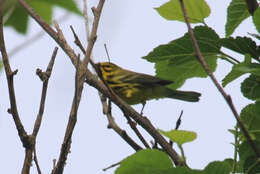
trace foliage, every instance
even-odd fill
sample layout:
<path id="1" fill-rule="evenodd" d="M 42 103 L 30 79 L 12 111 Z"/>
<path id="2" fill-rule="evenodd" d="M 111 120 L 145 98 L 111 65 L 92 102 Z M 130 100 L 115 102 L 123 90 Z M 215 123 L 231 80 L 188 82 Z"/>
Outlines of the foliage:
<path id="1" fill-rule="evenodd" d="M 70 12 L 72 12 L 76 14 L 81 15 L 81 13 L 77 7 L 76 3 L 72 0 L 54 0 L 56 1 L 50 0 L 39 0 L 35 1 L 27 1 L 27 2 L 49 25 L 52 21 L 53 11 L 55 6 L 62 8 Z M 8 18 L 8 19 L 4 25 L 9 26 L 13 28 L 18 32 L 22 33 L 26 33 L 29 23 L 29 18 L 28 14 L 21 6 L 17 4 L 18 2 L 12 4 L 13 7 L 12 12 Z"/>
<path id="2" fill-rule="evenodd" d="M 245 74 L 251 75 L 245 79 L 241 84 L 241 93 L 247 98 L 256 102 L 247 106 L 241 111 L 241 118 L 254 142 L 259 149 L 260 145 L 260 63 L 260 47 L 253 39 L 259 39 L 259 34 L 249 34 L 255 38 L 244 36 L 230 37 L 240 23 L 250 16 L 247 7 L 246 1 L 242 0 L 232 0 L 227 9 L 227 21 L 225 26 L 226 34 L 226 38 L 220 38 L 218 34 L 209 26 L 205 25 L 193 27 L 193 30 L 202 54 L 208 64 L 211 71 L 214 72 L 217 68 L 217 59 L 220 58 L 225 60 L 233 65 L 232 69 L 221 82 L 224 87 L 239 77 Z M 181 87 L 186 80 L 195 77 L 207 77 L 205 71 L 197 60 L 188 31 L 184 36 L 173 40 L 169 43 L 160 45 L 155 48 L 147 55 L 142 58 L 155 63 L 156 73 L 157 76 L 176 82 L 170 87 L 175 89 Z M 173 167 L 160 170 L 160 173 L 183 173 L 187 174 L 192 173 L 212 173 L 227 174 L 232 172 L 249 173 L 255 173 L 260 172 L 260 163 L 252 149 L 250 144 L 239 128 L 230 132 L 238 139 L 234 144 L 234 151 L 239 154 L 239 159 L 227 159 L 223 161 L 212 162 L 203 170 L 196 170 L 184 167 Z M 210 10 L 206 2 L 199 0 L 185 0 L 186 10 L 191 23 L 204 23 L 204 19 L 209 16 Z M 184 21 L 182 12 L 178 0 L 171 0 L 155 9 L 165 20 L 176 20 L 182 22 Z M 196 132 L 175 130 L 167 131 L 159 130 L 161 134 L 168 137 L 172 141 L 177 143 L 179 148 L 182 150 L 182 144 L 192 141 L 197 137 Z M 131 169 L 127 170 L 123 164 L 129 160 L 135 161 L 135 155 L 133 155 L 123 161 L 116 173 L 159 173 L 153 171 L 153 169 L 141 172 L 135 169 L 139 164 L 135 163 Z M 227 54 L 222 52 L 221 48 L 225 48 L 237 52 L 245 57 L 243 63 Z M 258 32 L 260 31 L 260 8 L 258 8 L 252 17 L 255 26 Z M 142 166 L 146 166 L 148 157 L 143 160 Z M 153 151 L 147 151 L 147 155 L 152 155 Z"/>

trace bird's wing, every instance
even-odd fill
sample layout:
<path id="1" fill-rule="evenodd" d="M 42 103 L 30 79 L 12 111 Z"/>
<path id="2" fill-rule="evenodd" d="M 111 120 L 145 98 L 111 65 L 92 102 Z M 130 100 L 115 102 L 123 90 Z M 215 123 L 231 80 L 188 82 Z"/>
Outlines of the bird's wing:
<path id="1" fill-rule="evenodd" d="M 124 70 L 128 72 L 127 74 L 129 74 L 123 78 L 125 79 L 122 79 L 123 82 L 130 83 L 134 83 L 147 84 L 147 85 L 151 84 L 168 85 L 173 83 L 173 81 L 160 79 L 160 78 L 146 74 L 134 72 L 128 70 Z"/>

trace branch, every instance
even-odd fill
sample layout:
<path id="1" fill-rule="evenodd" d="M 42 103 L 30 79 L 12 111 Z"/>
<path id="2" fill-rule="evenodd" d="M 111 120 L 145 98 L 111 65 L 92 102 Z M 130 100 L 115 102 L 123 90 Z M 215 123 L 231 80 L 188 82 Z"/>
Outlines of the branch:
<path id="1" fill-rule="evenodd" d="M 8 110 L 9 113 L 12 114 L 18 134 L 22 143 L 24 147 L 28 147 L 29 145 L 28 136 L 20 119 L 20 118 L 17 107 L 15 93 L 13 79 L 15 74 L 16 75 L 18 71 L 19 70 L 12 71 L 9 63 L 9 59 L 7 53 L 5 45 L 3 30 L 3 27 L 2 12 L 0 7 L 0 48 L 2 56 L 3 63 L 7 80 L 9 92 L 10 106 L 12 106 Z"/>
<path id="2" fill-rule="evenodd" d="M 193 43 L 195 54 L 198 60 L 201 64 L 204 69 L 211 79 L 218 90 L 222 95 L 230 108 L 238 123 L 238 124 L 242 131 L 255 153 L 257 157 L 260 157 L 260 152 L 259 150 L 253 141 L 243 123 L 240 118 L 236 109 L 232 101 L 232 100 L 231 96 L 227 94 L 219 83 L 214 75 L 211 71 L 200 51 L 197 41 L 195 37 L 192 29 L 189 22 L 183 0 L 179 0 L 183 14 L 185 21 L 187 25 L 188 31 L 190 35 L 192 43 Z"/>
<path id="3" fill-rule="evenodd" d="M 51 59 L 45 72 L 41 72 L 43 71 L 39 69 L 37 69 L 37 74 L 42 81 L 43 82 L 41 98 L 39 111 L 37 117 L 35 121 L 34 127 L 32 135 L 36 138 L 37 135 L 41 124 L 43 113 L 44 112 L 46 96 L 48 84 L 49 79 L 51 75 L 52 70 L 57 53 L 58 49 L 58 47 L 55 47 L 55 48 L 52 55 Z"/>
<path id="4" fill-rule="evenodd" d="M 103 108 L 103 113 L 107 116 L 108 124 L 108 128 L 111 128 L 122 138 L 136 151 L 143 149 L 127 134 L 127 132 L 119 127 L 114 120 L 113 116 L 112 116 L 108 105 L 106 101 L 106 99 L 101 93 L 100 98 Z"/>

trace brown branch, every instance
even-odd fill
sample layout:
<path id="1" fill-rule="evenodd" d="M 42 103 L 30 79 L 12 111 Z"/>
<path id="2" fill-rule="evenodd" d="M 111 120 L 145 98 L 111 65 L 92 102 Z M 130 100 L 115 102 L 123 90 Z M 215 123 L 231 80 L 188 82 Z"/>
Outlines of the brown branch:
<path id="1" fill-rule="evenodd" d="M 62 174 L 65 166 L 68 154 L 70 151 L 71 144 L 72 140 L 72 136 L 77 120 L 77 116 L 78 108 L 80 101 L 83 89 L 84 80 L 85 78 L 82 79 L 82 72 L 80 68 L 81 68 L 81 62 L 79 58 L 79 56 L 77 62 L 76 66 L 75 85 L 75 90 L 72 105 L 66 130 L 64 138 L 60 152 L 59 158 L 57 163 L 55 167 L 52 172 L 52 174 Z"/>
<path id="2" fill-rule="evenodd" d="M 147 118 L 143 117 L 138 113 L 131 107 L 121 99 L 117 96 L 111 94 L 107 88 L 99 81 L 97 79 L 88 69 L 86 69 L 86 74 L 84 74 L 83 77 L 86 75 L 86 82 L 94 87 L 104 94 L 120 107 L 121 109 L 124 113 L 132 118 L 148 132 L 149 132 L 151 136 L 156 139 L 158 143 L 162 146 L 169 155 L 172 160 L 174 161 L 175 165 L 180 166 L 178 165 L 183 165 L 183 161 L 182 160 L 177 153 L 169 144 L 159 133 L 153 126 Z M 71 54 L 71 50 L 72 50 L 69 46 L 69 45 L 64 46 L 64 42 L 58 37 L 57 37 L 55 32 L 49 32 L 47 31 L 50 36 L 52 37 L 71 59 L 74 66 L 75 66 L 76 62 L 76 57 L 75 53 Z M 18 0 L 19 2 L 28 12 L 41 26 L 44 30 L 48 30 L 48 27 L 47 27 L 40 22 L 44 21 L 39 22 L 39 16 L 37 16 L 33 13 L 31 8 L 28 8 L 28 5 L 22 0 Z M 85 59 L 85 61 L 84 65 L 86 65 L 89 59 Z M 104 1 L 99 1 L 104 4 Z M 89 43 L 88 47 L 92 42 L 94 41 L 90 42 Z M 87 68 L 86 66 L 83 66 L 83 68 Z"/>
<path id="3" fill-rule="evenodd" d="M 37 117 L 35 121 L 34 127 L 32 135 L 36 138 L 37 135 L 41 124 L 42 118 L 44 112 L 45 104 L 46 97 L 48 84 L 49 78 L 51 74 L 55 59 L 57 54 L 58 48 L 59 47 L 55 47 L 55 48 L 52 55 L 51 59 L 45 72 L 41 72 L 43 71 L 39 69 L 37 69 L 37 74 L 42 81 L 43 82 L 41 98 L 39 111 Z"/>
<path id="4" fill-rule="evenodd" d="M 93 47 L 97 37 L 97 31 L 98 27 L 101 14 L 101 10 L 102 11 L 105 0 L 100 0 L 98 6 L 96 8 L 94 7 L 91 8 L 94 16 L 94 20 L 92 26 L 91 32 L 89 37 L 87 49 L 85 55 L 85 57 L 83 61 L 83 66 L 86 66 L 86 68 L 90 59 Z"/>
<path id="5" fill-rule="evenodd" d="M 106 116 L 108 121 L 108 128 L 111 128 L 123 139 L 136 151 L 143 149 L 127 134 L 127 132 L 119 127 L 114 120 L 114 119 L 110 111 L 108 110 L 110 110 L 108 105 L 106 101 L 106 98 L 101 94 L 100 98 L 103 108 L 103 112 Z"/>
<path id="6" fill-rule="evenodd" d="M 247 4 L 248 10 L 251 15 L 253 15 L 255 11 L 258 7 L 259 5 L 257 1 L 258 0 L 245 0 Z"/>
<path id="7" fill-rule="evenodd" d="M 211 79 L 218 90 L 222 95 L 230 108 L 238 123 L 238 124 L 249 143 L 258 158 L 260 157 L 260 152 L 259 150 L 253 141 L 243 123 L 240 118 L 238 113 L 232 101 L 232 100 L 231 96 L 227 94 L 219 83 L 214 75 L 211 71 L 200 51 L 198 44 L 192 29 L 189 22 L 183 0 L 179 0 L 186 24 L 187 24 L 188 31 L 190 35 L 192 43 L 193 43 L 195 53 L 196 57 L 201 64 L 204 69 Z"/>
<path id="8" fill-rule="evenodd" d="M 34 146 L 33 156 L 34 162 L 35 162 L 38 174 L 42 174 L 39 164 L 36 151 L 36 149 Z"/>
<path id="9" fill-rule="evenodd" d="M 3 30 L 3 27 L 2 12 L 0 7 L 0 46 L 3 62 L 7 80 L 9 92 L 10 103 L 11 107 L 8 111 L 13 117 L 17 131 L 24 148 L 25 148 L 25 157 L 23 166 L 21 174 L 28 174 L 30 173 L 30 169 L 32 158 L 32 151 L 34 143 L 35 142 L 33 137 L 28 135 L 25 130 L 23 126 L 19 116 L 17 107 L 14 87 L 13 80 L 14 75 L 18 72 L 18 70 L 12 71 L 10 66 L 8 57 L 5 46 Z"/>
<path id="10" fill-rule="evenodd" d="M 132 120 L 131 119 L 130 117 L 126 115 L 127 116 L 125 116 L 128 122 L 128 123 L 135 133 L 140 140 L 144 145 L 145 147 L 149 149 L 151 147 L 149 145 L 144 138 L 140 132 L 137 128 L 136 126 L 138 125 Z"/>
<path id="11" fill-rule="evenodd" d="M 18 71 L 19 70 L 12 71 L 10 65 L 9 60 L 6 49 L 5 44 L 3 30 L 3 25 L 1 7 L 0 9 L 0 48 L 2 56 L 3 63 L 7 80 L 9 92 L 10 106 L 12 106 L 8 110 L 9 113 L 12 114 L 18 134 L 22 143 L 24 147 L 27 147 L 29 143 L 28 140 L 28 134 L 27 134 L 21 121 L 20 118 L 17 107 L 15 93 L 13 80 L 15 74 L 16 75 Z"/>

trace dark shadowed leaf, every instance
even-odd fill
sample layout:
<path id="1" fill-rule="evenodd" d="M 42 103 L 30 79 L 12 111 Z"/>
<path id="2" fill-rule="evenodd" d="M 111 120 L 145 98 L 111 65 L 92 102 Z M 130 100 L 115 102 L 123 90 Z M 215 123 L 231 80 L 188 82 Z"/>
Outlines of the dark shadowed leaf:
<path id="1" fill-rule="evenodd" d="M 179 87 L 184 83 L 186 79 L 194 77 L 207 77 L 207 75 L 195 56 L 193 46 L 190 37 L 187 32 L 184 36 L 178 39 L 174 40 L 167 44 L 161 45 L 156 48 L 146 56 L 143 58 L 156 63 L 155 68 L 156 66 L 156 75 L 162 78 L 174 81 L 174 82 L 170 87 L 175 89 Z M 220 50 L 219 38 L 215 31 L 210 28 L 203 26 L 199 26 L 194 28 L 194 33 L 201 51 L 203 55 L 211 70 L 215 72 L 217 56 Z"/>
<path id="2" fill-rule="evenodd" d="M 244 55 L 247 54 L 248 54 L 253 58 L 257 60 L 259 60 L 260 52 L 260 47 L 256 45 L 256 44 L 251 38 L 245 37 L 241 37 L 239 36 L 235 38 L 232 37 L 220 39 L 222 40 L 220 41 L 222 46 L 229 49 Z"/>
<path id="3" fill-rule="evenodd" d="M 241 86 L 241 90 L 244 96 L 248 98 L 248 99 L 255 100 L 260 99 L 260 76 L 251 75 L 251 76 L 247 78 L 242 82 Z"/>

